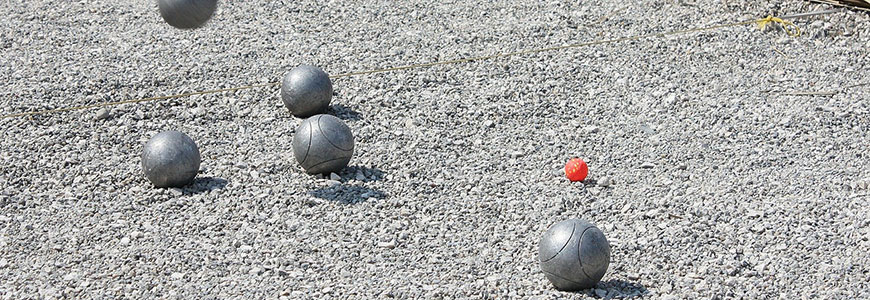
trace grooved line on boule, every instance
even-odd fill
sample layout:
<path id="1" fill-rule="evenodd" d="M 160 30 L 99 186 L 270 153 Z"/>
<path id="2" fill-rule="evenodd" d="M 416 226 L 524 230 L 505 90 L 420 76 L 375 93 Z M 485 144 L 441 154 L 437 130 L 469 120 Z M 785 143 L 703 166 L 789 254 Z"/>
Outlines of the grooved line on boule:
<path id="1" fill-rule="evenodd" d="M 546 274 L 548 274 L 554 277 L 556 277 L 563 280 L 580 285 L 583 285 L 583 283 L 572 280 L 558 275 L 551 272 L 545 271 L 547 270 L 541 270 Z"/>
<path id="2" fill-rule="evenodd" d="M 582 246 L 583 238 L 588 230 L 594 228 L 598 229 L 594 226 L 589 226 L 591 227 L 588 227 L 583 231 L 579 237 L 578 244 L 579 242 L 577 257 L 580 264 L 580 269 L 581 269 L 583 273 L 588 279 L 592 279 L 592 278 L 586 271 L 582 261 L 582 256 L 580 253 L 581 249 L 582 251 Z"/>
<path id="3" fill-rule="evenodd" d="M 553 256 L 548 259 L 541 261 L 542 262 L 546 262 L 551 260 L 560 254 L 567 246 L 570 243 L 576 229 L 577 224 L 572 224 L 572 231 L 568 238 L 564 244 Z"/>
<path id="4" fill-rule="evenodd" d="M 307 159 L 309 156 L 309 154 L 312 142 L 313 135 L 313 131 L 310 127 L 310 125 L 309 124 L 308 129 L 309 136 L 308 140 L 305 155 L 302 162 L 298 163 L 304 168 L 304 162 L 308 160 Z M 298 133 L 299 132 L 295 133 L 298 134 Z"/>
<path id="5" fill-rule="evenodd" d="M 321 162 L 314 165 L 308 168 L 309 169 L 313 169 L 318 166 L 323 164 L 335 161 L 344 159 L 348 159 L 352 157 L 339 157 L 341 158 L 336 158 Z"/>
<path id="6" fill-rule="evenodd" d="M 329 143 L 334 147 L 341 150 L 345 151 L 349 151 L 353 150 L 353 146 L 352 145 L 350 149 L 345 149 L 337 145 L 331 141 L 329 137 L 324 131 L 321 126 L 321 118 L 318 118 L 317 123 L 318 128 L 320 131 L 325 140 Z"/>

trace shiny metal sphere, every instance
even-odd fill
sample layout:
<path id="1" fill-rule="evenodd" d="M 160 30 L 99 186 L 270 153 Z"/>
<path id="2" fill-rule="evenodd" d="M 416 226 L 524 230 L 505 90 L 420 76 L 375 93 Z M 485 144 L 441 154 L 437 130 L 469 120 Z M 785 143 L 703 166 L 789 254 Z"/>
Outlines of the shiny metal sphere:
<path id="1" fill-rule="evenodd" d="M 353 154 L 354 140 L 351 130 L 343 121 L 331 115 L 322 114 L 311 117 L 303 121 L 297 129 L 292 141 L 293 153 L 298 163 L 310 174 L 321 174 L 333 172 L 338 172 L 347 166 Z"/>
<path id="2" fill-rule="evenodd" d="M 322 70 L 316 67 L 308 65 L 302 65 L 293 69 L 285 75 L 281 87 L 281 95 L 284 104 L 294 116 L 302 118 L 325 112 L 328 107 L 333 95 L 333 88 L 332 83 L 328 75 Z"/>
<path id="3" fill-rule="evenodd" d="M 172 26 L 181 29 L 192 29 L 200 27 L 204 24 L 211 18 L 215 11 L 217 6 L 217 0 L 158 0 L 158 5 L 160 13 L 164 20 Z"/>
<path id="4" fill-rule="evenodd" d="M 541 267 L 546 277 L 558 290 L 573 291 L 592 288 L 599 282 L 607 270 L 610 260 L 610 246 L 603 233 L 596 227 L 588 222 L 577 219 L 569 219 L 553 225 L 543 236 L 539 244 L 539 254 L 538 259 Z"/>
<path id="5" fill-rule="evenodd" d="M 142 166 L 145 174 L 149 181 L 155 186 L 160 188 L 167 187 L 182 187 L 192 182 L 198 173 L 201 161 L 199 149 L 192 139 L 183 133 L 176 131 L 166 131 L 158 134 L 153 137 L 146 143 L 142 156 Z"/>

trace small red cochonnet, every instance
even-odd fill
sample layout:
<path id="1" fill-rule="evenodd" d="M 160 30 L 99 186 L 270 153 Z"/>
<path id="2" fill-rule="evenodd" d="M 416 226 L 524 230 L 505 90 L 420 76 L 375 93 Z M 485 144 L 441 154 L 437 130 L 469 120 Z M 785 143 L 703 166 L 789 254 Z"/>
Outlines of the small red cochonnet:
<path id="1" fill-rule="evenodd" d="M 565 168 L 565 172 L 566 176 L 571 182 L 582 181 L 587 177 L 588 173 L 588 167 L 585 161 L 579 158 L 573 158 L 566 163 Z"/>

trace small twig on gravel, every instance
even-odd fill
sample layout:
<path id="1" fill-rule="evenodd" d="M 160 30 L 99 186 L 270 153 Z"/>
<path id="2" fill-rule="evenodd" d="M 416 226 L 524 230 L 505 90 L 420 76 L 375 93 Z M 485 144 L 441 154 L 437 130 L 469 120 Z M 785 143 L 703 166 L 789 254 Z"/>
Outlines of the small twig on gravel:
<path id="1" fill-rule="evenodd" d="M 788 15 L 780 17 L 782 19 L 790 19 L 807 17 L 821 15 L 825 15 L 840 12 L 844 10 L 845 9 L 839 8 L 841 9 L 835 9 L 819 11 L 814 12 L 802 13 Z"/>
<path id="2" fill-rule="evenodd" d="M 853 3 L 847 3 L 847 1 L 827 0 L 808 0 L 811 2 L 826 4 L 851 9 L 865 11 L 870 11 L 870 8 L 857 6 L 857 1 L 850 1 Z"/>
<path id="3" fill-rule="evenodd" d="M 794 58 L 789 56 L 780 50 L 774 47 L 771 47 L 774 51 L 781 55 L 785 58 L 789 59 Z"/>

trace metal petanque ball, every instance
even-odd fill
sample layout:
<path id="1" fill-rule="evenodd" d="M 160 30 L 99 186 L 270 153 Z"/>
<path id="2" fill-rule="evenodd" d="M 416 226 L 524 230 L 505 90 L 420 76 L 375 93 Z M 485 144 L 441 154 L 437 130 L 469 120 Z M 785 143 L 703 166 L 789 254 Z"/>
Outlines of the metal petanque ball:
<path id="1" fill-rule="evenodd" d="M 546 277 L 558 290 L 573 291 L 591 288 L 597 284 L 606 272 L 610 261 L 610 246 L 601 230 L 586 221 L 575 219 L 569 219 L 553 225 L 543 236 L 539 244 L 539 263 Z"/>
<path id="2" fill-rule="evenodd" d="M 155 186 L 160 188 L 167 187 L 182 187 L 192 182 L 198 173 L 201 161 L 199 149 L 192 139 L 183 133 L 176 131 L 166 131 L 153 136 L 146 144 L 142 156 L 142 166 L 145 174 L 149 181 Z"/>
<path id="3" fill-rule="evenodd" d="M 281 87 L 281 94 L 282 100 L 285 105 L 293 115 L 302 118 L 308 117 L 316 114 L 323 113 L 328 107 L 333 95 L 333 88 L 332 83 L 328 75 L 322 70 L 316 67 L 308 65 L 301 65 L 288 72 L 283 79 Z"/>
<path id="4" fill-rule="evenodd" d="M 179 29 L 192 29 L 200 27 L 210 19 L 216 10 L 217 4 L 217 0 L 158 0 L 158 7 L 161 15 L 168 24 Z"/>
<path id="5" fill-rule="evenodd" d="M 310 117 L 303 121 L 297 129 L 292 141 L 293 153 L 298 163 L 310 174 L 321 174 L 333 172 L 338 172 L 347 166 L 353 154 L 354 146 L 354 137 L 349 127 L 341 120 L 331 115 L 321 114 Z"/>

